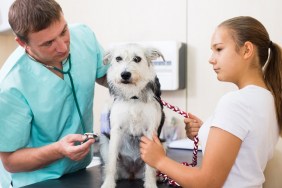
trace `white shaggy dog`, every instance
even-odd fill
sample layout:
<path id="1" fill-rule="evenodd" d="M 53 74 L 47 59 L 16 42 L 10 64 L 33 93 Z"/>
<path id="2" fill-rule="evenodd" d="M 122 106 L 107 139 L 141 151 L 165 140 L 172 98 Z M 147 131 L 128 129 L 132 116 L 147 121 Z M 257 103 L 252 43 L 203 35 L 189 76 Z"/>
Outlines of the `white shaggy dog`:
<path id="1" fill-rule="evenodd" d="M 144 179 L 144 188 L 156 188 L 156 171 L 152 168 L 144 163 L 140 157 L 139 142 L 140 137 L 144 135 L 151 138 L 154 132 L 160 133 L 164 120 L 163 106 L 160 101 L 160 84 L 151 61 L 163 56 L 158 50 L 151 48 L 144 48 L 136 44 L 127 44 L 114 49 L 105 54 L 104 59 L 105 64 L 111 63 L 107 74 L 107 78 L 110 94 L 113 98 L 113 102 L 110 108 L 110 134 L 105 133 L 100 136 L 100 148 L 102 159 L 105 163 L 104 182 L 101 188 L 115 188 L 117 179 Z"/>

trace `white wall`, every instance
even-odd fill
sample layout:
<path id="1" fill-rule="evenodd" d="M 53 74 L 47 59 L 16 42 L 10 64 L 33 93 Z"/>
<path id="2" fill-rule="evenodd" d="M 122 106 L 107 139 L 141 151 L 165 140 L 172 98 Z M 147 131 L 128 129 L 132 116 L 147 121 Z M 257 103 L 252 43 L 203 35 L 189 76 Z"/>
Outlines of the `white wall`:
<path id="1" fill-rule="evenodd" d="M 276 0 L 232 0 L 228 1 L 224 0 L 142 0 L 101 0 L 57 0 L 61 5 L 69 23 L 80 22 L 86 23 L 93 29 L 102 45 L 106 48 L 112 42 L 132 41 L 163 40 L 174 40 L 186 43 L 188 47 L 187 70 L 187 89 L 174 92 L 163 92 L 163 99 L 170 103 L 179 107 L 184 110 L 194 113 L 204 120 L 212 113 L 219 98 L 225 93 L 236 88 L 231 84 L 218 82 L 212 68 L 208 63 L 208 59 L 210 54 L 210 38 L 216 26 L 222 21 L 231 17 L 242 15 L 249 15 L 257 18 L 265 25 L 269 32 L 272 41 L 282 45 L 282 18 L 281 14 L 282 10 L 282 1 Z M 282 187 L 281 178 L 272 181 L 271 177 L 282 171 L 281 164 L 282 156 L 281 143 L 277 148 L 275 155 L 274 160 L 269 163 L 272 167 L 267 169 L 267 179 L 265 187 L 270 188 Z M 99 131 L 99 114 L 108 95 L 108 90 L 98 86 L 96 89 L 95 104 L 95 130 Z M 14 44 L 11 37 L 7 39 L 0 38 L 0 57 L 7 57 L 8 53 L 1 50 L 8 44 Z M 179 119 L 179 126 L 184 127 L 182 121 L 182 117 L 166 109 L 168 118 L 174 115 Z M 273 170 L 281 169 L 279 172 Z"/>

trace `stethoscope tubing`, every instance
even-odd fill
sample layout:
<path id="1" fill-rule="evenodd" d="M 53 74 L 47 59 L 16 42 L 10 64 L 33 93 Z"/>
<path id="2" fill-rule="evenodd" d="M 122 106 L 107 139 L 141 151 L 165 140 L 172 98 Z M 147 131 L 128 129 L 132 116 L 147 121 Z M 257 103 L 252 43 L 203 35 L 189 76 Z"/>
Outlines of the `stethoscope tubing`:
<path id="1" fill-rule="evenodd" d="M 71 55 L 70 53 L 67 59 L 68 62 L 69 60 L 69 67 L 67 71 L 64 71 L 54 66 L 51 66 L 47 65 L 49 66 L 43 65 L 49 68 L 51 68 L 63 74 L 67 74 L 70 80 L 72 92 L 74 97 L 75 104 L 79 115 L 82 127 L 83 132 L 84 134 L 87 133 L 83 119 L 81 111 L 79 105 L 76 94 L 74 85 L 72 76 L 70 72 L 71 70 Z"/>

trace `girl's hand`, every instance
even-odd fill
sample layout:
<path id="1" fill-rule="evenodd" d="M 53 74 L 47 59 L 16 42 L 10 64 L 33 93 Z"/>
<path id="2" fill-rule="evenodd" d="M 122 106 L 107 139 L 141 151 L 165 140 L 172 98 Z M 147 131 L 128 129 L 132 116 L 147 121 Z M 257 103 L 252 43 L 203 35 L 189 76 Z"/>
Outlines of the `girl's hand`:
<path id="1" fill-rule="evenodd" d="M 198 135 L 199 130 L 203 123 L 199 118 L 194 115 L 190 113 L 188 113 L 188 118 L 186 118 L 184 119 L 184 123 L 186 124 L 185 128 L 187 137 L 192 140 L 193 140 L 193 138 L 197 135 Z"/>
<path id="2" fill-rule="evenodd" d="M 158 164 L 160 163 L 162 159 L 166 157 L 166 155 L 162 145 L 156 134 L 153 135 L 153 140 L 151 140 L 145 136 L 141 137 L 140 148 L 141 157 L 143 161 L 149 165 L 154 168 L 157 168 Z"/>

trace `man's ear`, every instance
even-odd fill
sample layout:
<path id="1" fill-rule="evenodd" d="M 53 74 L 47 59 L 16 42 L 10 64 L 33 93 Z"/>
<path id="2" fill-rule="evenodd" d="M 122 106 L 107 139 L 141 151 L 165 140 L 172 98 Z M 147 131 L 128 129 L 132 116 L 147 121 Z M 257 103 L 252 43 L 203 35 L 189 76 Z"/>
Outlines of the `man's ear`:
<path id="1" fill-rule="evenodd" d="M 254 46 L 252 42 L 248 41 L 246 41 L 243 48 L 243 52 L 244 58 L 248 58 L 253 55 L 254 51 Z"/>
<path id="2" fill-rule="evenodd" d="M 25 50 L 27 46 L 26 42 L 22 41 L 19 37 L 15 37 L 16 42 L 22 47 L 23 47 Z"/>

